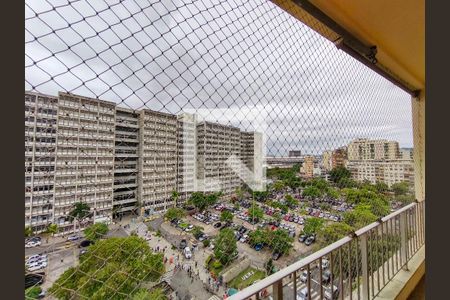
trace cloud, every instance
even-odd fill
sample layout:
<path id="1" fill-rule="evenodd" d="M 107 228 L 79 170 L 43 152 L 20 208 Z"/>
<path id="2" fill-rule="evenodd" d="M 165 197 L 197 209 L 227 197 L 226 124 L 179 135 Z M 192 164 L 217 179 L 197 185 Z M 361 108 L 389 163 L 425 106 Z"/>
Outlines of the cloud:
<path id="1" fill-rule="evenodd" d="M 317 153 L 346 144 L 355 137 L 384 138 L 400 141 L 401 146 L 412 147 L 411 105 L 409 95 L 338 49 L 332 44 L 269 1 L 226 0 L 184 2 L 186 1 L 77 1 L 66 4 L 55 1 L 44 2 L 26 0 L 25 71 L 25 89 L 55 95 L 59 90 L 116 102 L 122 106 L 138 109 L 146 108 L 174 113 L 219 109 L 220 113 L 213 118 L 248 130 L 258 117 L 265 116 L 268 153 L 272 155 L 285 155 L 289 150 L 299 149 L 306 153 Z"/>

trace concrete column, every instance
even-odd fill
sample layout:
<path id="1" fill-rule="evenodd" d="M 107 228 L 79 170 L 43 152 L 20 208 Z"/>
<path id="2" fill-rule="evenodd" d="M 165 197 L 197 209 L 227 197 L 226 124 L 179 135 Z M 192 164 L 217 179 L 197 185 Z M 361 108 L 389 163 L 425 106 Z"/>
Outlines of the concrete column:
<path id="1" fill-rule="evenodd" d="M 412 97 L 412 111 L 413 133 L 414 149 L 415 187 L 415 191 L 416 199 L 420 201 L 425 200 L 425 90 L 423 90 L 417 98 Z"/>

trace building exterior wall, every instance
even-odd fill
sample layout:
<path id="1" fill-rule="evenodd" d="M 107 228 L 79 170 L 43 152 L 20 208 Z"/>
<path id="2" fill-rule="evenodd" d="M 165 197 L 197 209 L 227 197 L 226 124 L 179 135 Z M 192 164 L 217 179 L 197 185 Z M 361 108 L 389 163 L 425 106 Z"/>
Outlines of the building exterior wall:
<path id="1" fill-rule="evenodd" d="M 196 115 L 188 114 L 182 114 L 177 117 L 177 154 L 178 158 L 177 165 L 177 190 L 179 194 L 177 205 L 183 205 L 189 198 L 192 192 L 196 191 L 197 169 L 196 163 L 197 161 L 197 119 Z"/>
<path id="2" fill-rule="evenodd" d="M 412 187 L 414 183 L 414 165 L 413 160 L 402 160 L 399 159 L 395 160 L 363 161 L 365 160 L 357 161 L 349 161 L 348 168 L 352 175 L 352 178 L 358 181 L 362 181 L 366 180 L 374 184 L 377 182 L 384 182 L 390 187 L 392 184 L 402 182 L 408 182 Z"/>
<path id="3" fill-rule="evenodd" d="M 114 166 L 114 210 L 115 214 L 130 213 L 137 213 L 138 201 L 138 189 L 139 151 L 139 113 L 135 111 L 126 108 L 116 107 L 115 140 L 115 146 L 114 151 L 115 155 Z"/>
<path id="4" fill-rule="evenodd" d="M 301 151 L 299 150 L 290 150 L 288 154 L 289 157 L 301 157 Z"/>
<path id="5" fill-rule="evenodd" d="M 301 168 L 301 174 L 306 178 L 312 178 L 314 175 L 314 166 L 315 160 L 314 156 L 306 156 L 305 155 L 303 164 Z"/>
<path id="6" fill-rule="evenodd" d="M 233 171 L 239 169 L 239 165 L 233 165 L 231 169 L 226 163 L 226 160 L 232 155 L 238 158 L 240 157 L 241 144 L 240 143 L 240 130 L 237 128 L 209 122 L 200 122 L 197 126 L 197 172 L 200 186 L 198 188 L 206 192 L 222 190 L 224 197 L 233 194 L 237 188 L 241 186 L 241 181 L 238 174 Z"/>
<path id="7" fill-rule="evenodd" d="M 141 212 L 163 211 L 176 205 L 172 197 L 172 193 L 177 190 L 177 119 L 175 115 L 168 114 L 149 110 L 142 110 L 140 115 L 139 168 L 139 199 L 141 208 Z"/>
<path id="8" fill-rule="evenodd" d="M 65 93 L 59 93 L 59 102 L 57 126 L 57 154 L 55 174 L 55 192 L 54 217 L 56 222 L 62 230 L 71 230 L 71 224 L 67 217 L 75 202 L 86 202 L 90 207 L 93 220 L 111 219 L 113 206 L 114 156 L 115 108 L 114 103 L 72 95 Z"/>
<path id="9" fill-rule="evenodd" d="M 35 232 L 40 232 L 46 229 L 47 226 L 54 221 L 54 208 L 56 144 L 56 129 L 58 106 L 58 99 L 55 97 L 32 93 L 25 93 L 25 226 L 31 226 Z"/>
<path id="10" fill-rule="evenodd" d="M 348 144 L 348 160 L 373 160 L 388 159 L 390 160 L 399 158 L 399 145 L 397 141 L 379 140 L 357 139 Z"/>
<path id="11" fill-rule="evenodd" d="M 332 151 L 324 151 L 322 155 L 322 161 L 321 163 L 323 168 L 327 171 L 331 171 L 332 169 L 332 163 L 331 159 L 332 155 Z"/>
<path id="12" fill-rule="evenodd" d="M 345 148 L 339 148 L 334 150 L 333 151 L 331 157 L 331 169 L 333 169 L 339 167 L 345 167 L 346 165 L 347 156 L 347 152 Z"/>

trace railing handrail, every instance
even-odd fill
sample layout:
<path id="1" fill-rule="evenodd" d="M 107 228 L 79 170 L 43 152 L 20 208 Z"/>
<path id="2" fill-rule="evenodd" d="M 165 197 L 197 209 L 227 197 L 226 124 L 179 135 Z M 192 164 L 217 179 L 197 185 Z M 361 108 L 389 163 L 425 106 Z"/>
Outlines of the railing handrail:
<path id="1" fill-rule="evenodd" d="M 260 291 L 272 285 L 293 273 L 307 266 L 313 262 L 348 243 L 354 239 L 364 234 L 372 229 L 402 213 L 416 206 L 420 202 L 413 202 L 386 216 L 356 231 L 352 234 L 341 239 L 323 248 L 300 260 L 253 284 L 226 299 L 231 300 L 248 299 Z"/>

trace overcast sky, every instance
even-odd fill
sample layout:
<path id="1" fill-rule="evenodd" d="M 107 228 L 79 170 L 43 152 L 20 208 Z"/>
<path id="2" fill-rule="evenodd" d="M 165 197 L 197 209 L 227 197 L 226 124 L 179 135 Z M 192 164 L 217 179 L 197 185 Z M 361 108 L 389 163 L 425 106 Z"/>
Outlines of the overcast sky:
<path id="1" fill-rule="evenodd" d="M 268 155 L 285 155 L 289 150 L 298 149 L 305 153 L 317 153 L 344 145 L 356 137 L 383 138 L 399 141 L 401 147 L 412 147 L 411 104 L 409 95 L 336 48 L 333 44 L 289 15 L 268 0 L 172 1 L 69 1 L 36 1 L 26 0 L 25 63 L 25 89 L 53 95 L 63 91 L 115 102 L 122 106 L 137 109 L 145 108 L 173 113 L 196 112 L 210 120 L 237 126 L 244 130 L 265 130 Z"/>

